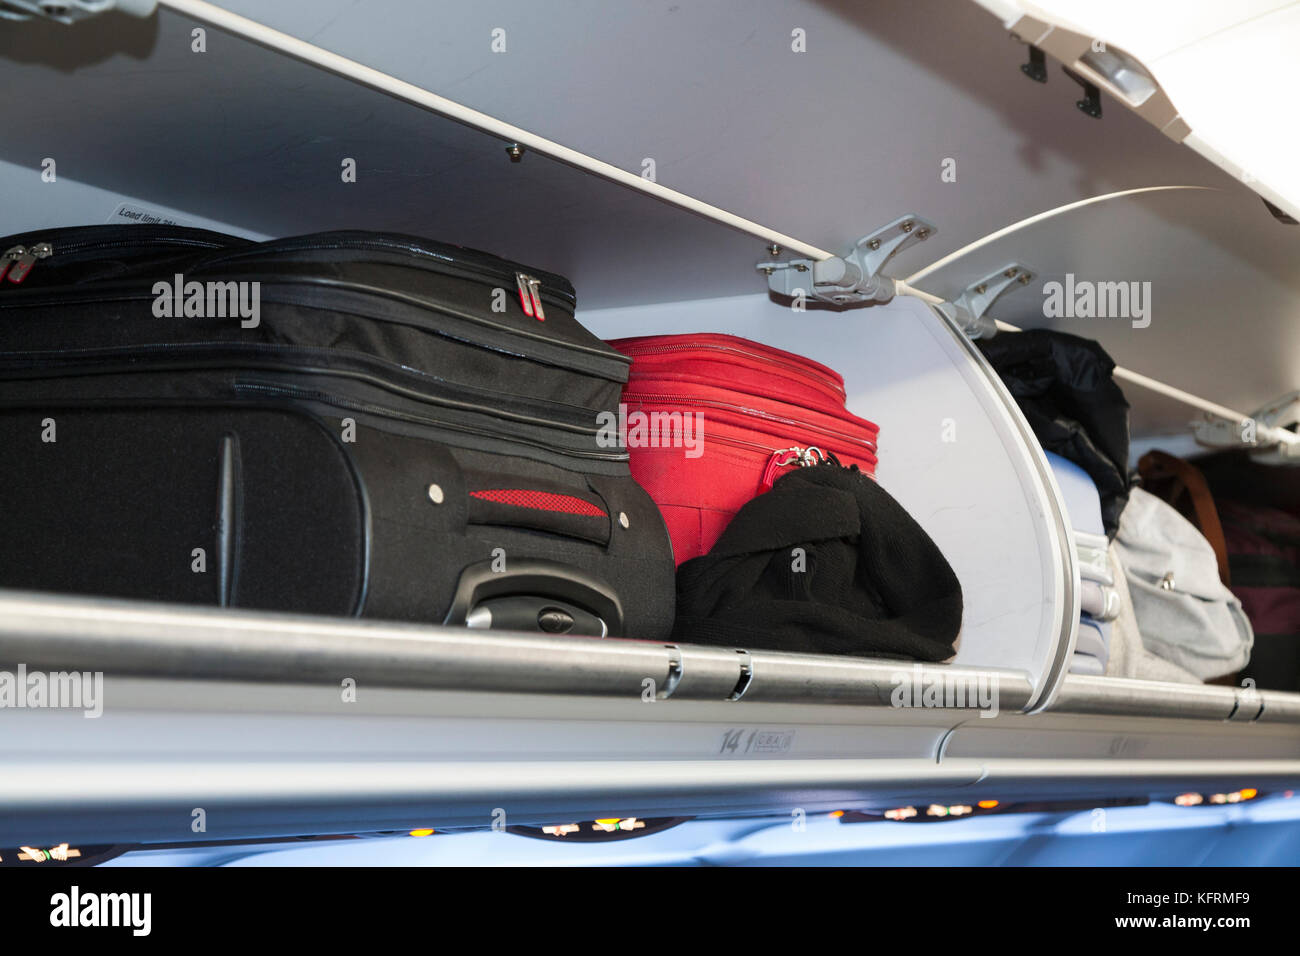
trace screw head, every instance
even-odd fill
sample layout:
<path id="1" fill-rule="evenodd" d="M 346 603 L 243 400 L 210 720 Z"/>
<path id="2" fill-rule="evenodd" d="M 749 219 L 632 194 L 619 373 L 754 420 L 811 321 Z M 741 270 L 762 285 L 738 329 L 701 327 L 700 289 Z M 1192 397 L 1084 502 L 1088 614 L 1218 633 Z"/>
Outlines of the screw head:
<path id="1" fill-rule="evenodd" d="M 506 151 L 512 163 L 517 163 L 521 161 L 526 149 L 517 143 L 512 143 L 506 146 Z"/>
<path id="2" fill-rule="evenodd" d="M 796 263 L 795 266 L 796 271 L 801 272 L 808 272 L 808 265 L 801 263 Z"/>
<path id="3" fill-rule="evenodd" d="M 1003 275 L 1008 278 L 1014 278 L 1017 274 L 1018 270 L 1014 268 L 1010 268 L 1004 271 Z"/>
<path id="4" fill-rule="evenodd" d="M 929 238 L 931 234 L 931 230 L 927 228 L 921 228 L 917 233 L 918 238 L 923 241 Z"/>
<path id="5" fill-rule="evenodd" d="M 445 498 L 443 490 L 438 484 L 434 483 L 428 486 L 427 493 L 430 500 L 436 505 L 442 504 Z"/>
<path id="6" fill-rule="evenodd" d="M 773 243 L 767 246 L 767 251 L 770 256 L 775 257 L 781 254 L 782 249 L 780 245 Z"/>
<path id="7" fill-rule="evenodd" d="M 877 238 L 872 238 L 868 243 L 869 248 L 873 251 L 878 250 L 881 245 L 881 240 Z"/>
<path id="8" fill-rule="evenodd" d="M 978 294 L 984 294 L 987 290 L 987 286 L 982 283 L 974 287 L 974 291 Z"/>
<path id="9" fill-rule="evenodd" d="M 767 267 L 763 267 L 761 270 L 765 275 L 770 276 L 774 273 L 775 269 L 769 266 Z"/>
<path id="10" fill-rule="evenodd" d="M 1027 285 L 1031 280 L 1031 275 L 1027 273 L 1021 273 L 1018 279 L 1019 284 L 1023 285 Z"/>
<path id="11" fill-rule="evenodd" d="M 910 233 L 914 227 L 914 222 L 911 220 L 905 220 L 900 226 L 901 231 L 905 233 Z"/>

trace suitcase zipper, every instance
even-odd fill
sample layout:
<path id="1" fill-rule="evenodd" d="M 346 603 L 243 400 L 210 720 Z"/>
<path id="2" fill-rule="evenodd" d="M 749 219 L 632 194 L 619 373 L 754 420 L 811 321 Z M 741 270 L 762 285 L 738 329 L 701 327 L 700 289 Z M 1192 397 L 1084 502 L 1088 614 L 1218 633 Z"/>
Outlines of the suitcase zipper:
<path id="1" fill-rule="evenodd" d="M 760 486 L 763 491 L 769 490 L 775 482 L 779 469 L 790 466 L 809 467 L 827 461 L 825 454 L 815 446 L 804 448 L 796 445 L 789 448 L 774 451 L 767 463 L 760 479 Z"/>
<path id="2" fill-rule="evenodd" d="M 648 346 L 631 346 L 621 351 L 630 356 L 657 354 L 680 351 L 691 351 L 708 350 L 732 353 L 759 360 L 764 363 L 786 368 L 802 376 L 814 379 L 828 386 L 842 398 L 846 395 L 843 384 L 809 366 L 778 359 L 766 354 L 751 351 L 731 346 L 708 343 L 697 344 L 671 344 Z M 632 377 L 636 377 L 635 368 Z"/>
<path id="3" fill-rule="evenodd" d="M 58 242 L 58 251 L 60 258 L 85 251 L 123 247 L 137 247 L 151 245 L 159 245 L 204 248 L 226 248 L 217 242 L 193 238 L 151 236 L 142 238 L 84 241 Z M 7 278 L 10 283 L 19 284 L 25 280 L 38 260 L 48 258 L 55 254 L 54 242 L 40 241 L 26 247 L 20 244 L 7 249 L 0 263 L 0 280 Z"/>
<path id="4" fill-rule="evenodd" d="M 566 457 L 590 460 L 615 461 L 628 461 L 627 451 L 600 452 L 571 449 L 478 427 L 473 428 L 442 420 L 412 414 L 398 409 L 357 400 L 322 390 L 262 382 L 236 382 L 233 387 L 236 392 L 265 394 L 302 401 L 314 401 L 334 407 L 424 426 L 489 437 L 507 443 L 531 447 Z"/>
<path id="5" fill-rule="evenodd" d="M 0 278 L 7 278 L 10 283 L 19 284 L 25 280 L 37 260 L 49 257 L 52 253 L 51 245 L 47 242 L 38 242 L 29 247 L 18 245 L 12 247 L 5 252 L 3 264 L 0 264 Z"/>
<path id="6" fill-rule="evenodd" d="M 393 251 L 459 266 L 501 280 L 512 276 L 520 284 L 521 298 L 526 315 L 544 320 L 540 279 L 530 274 L 513 270 L 504 260 L 499 268 L 477 257 L 472 250 L 463 250 L 460 258 L 428 249 L 414 242 L 405 242 L 368 236 L 355 238 L 340 237 L 334 242 L 296 239 L 274 240 L 241 246 L 225 255 L 203 261 L 197 264 L 205 268 L 217 263 L 266 252 L 363 249 Z M 227 243 L 191 236 L 152 236 L 145 237 L 90 240 L 58 242 L 59 256 L 102 249 L 159 245 L 221 250 L 231 249 Z M 574 295 L 561 289 L 547 289 L 553 299 L 572 308 L 576 300 Z M 23 245 L 16 245 L 5 253 L 5 266 L 29 253 Z M 47 257 L 55 252 L 51 242 L 33 244 L 32 249 L 45 248 L 36 258 Z M 8 270 L 11 282 L 20 283 L 32 266 L 29 262 L 19 279 L 12 279 L 12 271 L 0 266 L 0 280 Z M 485 259 L 489 254 L 477 253 Z"/>
<path id="7" fill-rule="evenodd" d="M 255 368 L 293 373 L 356 378 L 378 387 L 394 391 L 414 401 L 477 413 L 534 426 L 552 428 L 583 435 L 597 435 L 600 431 L 599 426 L 521 414 L 490 407 L 476 401 L 441 397 L 387 381 L 394 373 L 411 378 L 427 377 L 419 371 L 367 355 L 352 353 L 345 357 L 354 367 L 376 369 L 383 377 L 341 367 L 334 368 L 289 363 L 287 359 L 296 355 L 311 359 L 340 357 L 340 353 L 329 349 L 295 346 L 219 343 L 150 343 L 133 346 L 17 352 L 0 352 L 0 381 L 5 378 L 7 358 L 29 362 L 54 358 L 91 360 L 95 372 L 184 370 L 209 369 L 213 370 Z M 283 364 L 264 363 L 254 366 L 220 364 L 220 358 L 201 364 L 183 361 L 179 353 L 212 354 L 264 356 L 286 360 Z M 146 365 L 134 360 L 147 354 L 178 356 L 173 360 L 154 361 Z M 44 379 L 65 377 L 66 372 L 54 366 L 48 373 L 32 377 Z M 119 369 L 92 360 L 121 358 Z M 455 386 L 469 393 L 482 394 L 483 390 L 468 386 Z M 595 414 L 589 410 L 566 405 L 581 413 Z"/>
<path id="8" fill-rule="evenodd" d="M 535 318 L 540 321 L 544 321 L 545 317 L 540 292 L 540 280 L 523 272 L 515 273 L 522 309 L 527 316 Z"/>
<path id="9" fill-rule="evenodd" d="M 4 279 L 14 261 L 26 253 L 26 248 L 21 245 L 16 245 L 6 250 L 0 262 L 0 280 Z"/>
<path id="10" fill-rule="evenodd" d="M 753 449 L 768 454 L 768 458 L 760 478 L 760 493 L 770 489 L 775 482 L 778 473 L 782 468 L 794 466 L 809 467 L 829 461 L 828 453 L 815 446 L 803 447 L 796 445 L 780 449 L 773 449 L 766 445 L 725 436 L 712 435 L 708 440 Z M 875 476 L 872 472 L 862 472 L 874 480 Z"/>
<path id="11" fill-rule="evenodd" d="M 297 238 L 259 243 L 249 249 L 242 249 L 198 263 L 203 269 L 248 256 L 279 252 L 347 250 L 353 249 L 398 252 L 418 258 L 460 267 L 499 281 L 515 280 L 518 284 L 520 275 L 531 281 L 528 299 L 541 303 L 541 281 L 526 273 L 516 271 L 511 264 L 502 259 L 498 265 L 484 261 L 489 254 L 462 250 L 460 256 L 434 251 L 416 243 L 370 236 L 350 237 L 346 234 L 336 234 L 337 238 L 331 241 L 323 241 L 317 238 Z M 572 308 L 576 300 L 575 296 L 561 289 L 548 289 L 553 299 Z"/>
<path id="12" fill-rule="evenodd" d="M 664 404 L 711 407 L 736 412 L 750 418 L 756 418 L 804 431 L 814 431 L 853 445 L 858 445 L 868 449 L 874 454 L 876 446 L 874 442 L 853 436 L 822 426 L 774 415 L 761 410 L 733 404 L 687 396 L 641 393 L 625 391 L 623 400 L 642 401 Z"/>
<path id="13" fill-rule="evenodd" d="M 421 299 L 388 290 L 331 279 L 298 276 L 291 279 L 261 280 L 264 300 L 272 290 L 301 285 L 341 289 L 367 296 L 383 296 L 399 302 L 405 302 L 426 312 L 433 308 L 446 314 L 505 334 L 535 339 L 565 354 L 562 362 L 555 356 L 550 362 L 540 354 L 526 354 L 468 338 L 461 339 L 473 346 L 596 377 L 623 384 L 630 360 L 621 355 L 542 335 L 530 330 L 495 324 L 472 313 L 455 310 L 449 305 L 431 305 Z M 72 300 L 68 292 L 41 289 L 1 304 L 0 308 L 33 306 L 54 303 L 62 305 Z M 140 293 L 113 294 L 110 289 L 77 287 L 78 301 L 151 301 L 154 296 Z M 359 316 L 373 322 L 394 323 L 393 318 L 356 312 Z M 438 335 L 444 334 L 441 330 L 414 323 L 397 323 Z M 315 305 L 289 293 L 283 297 L 287 304 Z M 542 306 L 540 295 L 536 306 Z"/>

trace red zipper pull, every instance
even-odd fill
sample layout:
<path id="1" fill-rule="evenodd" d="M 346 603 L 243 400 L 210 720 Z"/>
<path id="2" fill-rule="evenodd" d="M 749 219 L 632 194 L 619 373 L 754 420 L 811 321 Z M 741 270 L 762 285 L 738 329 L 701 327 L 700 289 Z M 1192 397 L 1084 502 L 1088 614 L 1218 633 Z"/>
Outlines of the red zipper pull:
<path id="1" fill-rule="evenodd" d="M 532 302 L 534 317 L 539 321 L 545 321 L 545 315 L 543 305 L 540 294 L 540 289 L 541 283 L 539 279 L 529 276 L 527 282 Z"/>
<path id="2" fill-rule="evenodd" d="M 535 318 L 540 321 L 545 321 L 545 315 L 540 294 L 540 280 L 523 272 L 516 272 L 517 286 L 522 309 L 527 316 Z"/>
<path id="3" fill-rule="evenodd" d="M 523 272 L 516 273 L 517 286 L 522 310 L 529 317 L 534 317 L 531 300 L 531 291 L 527 281 L 527 277 Z"/>
<path id="4" fill-rule="evenodd" d="M 7 249 L 0 261 L 0 280 L 4 279 L 10 268 L 13 263 L 26 253 L 26 247 L 19 245 Z"/>
<path id="5" fill-rule="evenodd" d="M 20 254 L 12 258 L 12 263 L 9 268 L 7 277 L 9 282 L 18 284 L 25 280 L 37 260 L 45 258 L 52 254 L 52 246 L 46 242 L 35 243 L 28 250 L 20 246 L 11 248 L 6 254 L 7 259 L 16 251 Z"/>
<path id="6" fill-rule="evenodd" d="M 778 475 L 780 469 L 799 462 L 804 450 L 797 446 L 790 448 L 777 450 L 773 452 L 765 467 L 760 480 L 759 493 L 763 493 L 771 489 Z"/>

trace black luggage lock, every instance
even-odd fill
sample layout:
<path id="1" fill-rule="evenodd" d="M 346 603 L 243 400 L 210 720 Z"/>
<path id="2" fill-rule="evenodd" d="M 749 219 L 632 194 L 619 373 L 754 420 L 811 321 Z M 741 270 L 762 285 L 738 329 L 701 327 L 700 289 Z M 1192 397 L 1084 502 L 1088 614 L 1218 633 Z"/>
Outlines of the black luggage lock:
<path id="1" fill-rule="evenodd" d="M 611 588 L 597 577 L 572 566 L 541 559 L 515 559 L 504 572 L 493 570 L 493 561 L 489 560 L 467 566 L 461 574 L 444 624 L 503 630 L 538 631 L 543 633 L 603 637 L 623 637 L 624 617 L 621 603 Z"/>

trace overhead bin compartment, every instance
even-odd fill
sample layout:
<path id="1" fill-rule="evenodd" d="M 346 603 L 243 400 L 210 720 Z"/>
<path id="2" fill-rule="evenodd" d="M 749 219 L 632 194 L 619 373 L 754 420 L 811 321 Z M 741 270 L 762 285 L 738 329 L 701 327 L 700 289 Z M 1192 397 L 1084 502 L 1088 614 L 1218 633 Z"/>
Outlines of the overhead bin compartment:
<path id="1" fill-rule="evenodd" d="M 19 87 L 45 85 L 40 149 L 66 158 L 58 169 L 78 190 L 71 204 L 61 182 L 46 184 L 63 198 L 51 204 L 40 190 L 21 187 L 22 167 L 5 167 L 6 223 L 13 230 L 101 220 L 131 209 L 180 221 L 223 222 L 251 237 L 294 221 L 294 231 L 371 225 L 434 236 L 578 275 L 578 318 L 603 338 L 685 331 L 724 331 L 807 355 L 837 369 L 848 379 L 849 409 L 881 425 L 879 480 L 937 542 L 961 581 L 966 606 L 955 666 L 994 670 L 1012 685 L 1029 682 L 1028 709 L 1046 705 L 1064 675 L 1078 616 L 1073 551 L 1055 487 L 1022 417 L 969 340 L 942 314 L 913 298 L 846 314 L 789 308 L 766 295 L 754 262 L 770 253 L 754 238 L 527 149 L 514 161 L 498 136 L 425 112 L 213 28 L 206 52 L 194 53 L 186 20 L 164 9 L 148 21 L 117 20 L 122 32 L 111 38 L 92 22 L 76 25 L 71 52 L 59 53 L 68 28 L 42 22 L 7 27 L 0 43 L 30 64 L 16 79 Z M 147 75 L 174 72 L 186 95 L 104 73 L 102 84 L 88 81 L 123 57 L 143 59 Z M 702 656 L 684 672 L 682 694 L 710 666 Z M 18 135 L 35 150 L 37 125 L 24 123 Z M 745 297 L 705 298 L 727 288 L 756 290 Z M 339 172 L 350 159 L 357 161 L 355 183 Z M 212 156 L 221 156 L 218 179 L 204 171 Z M 226 117 L 217 125 L 185 121 L 195 116 Z M 56 69 L 69 56 L 79 64 L 73 72 Z M 102 137 L 87 137 L 88 123 L 101 126 Z M 188 127 L 184 138 L 163 132 Z M 751 692 L 768 687 L 765 674 Z"/>
<path id="2" fill-rule="evenodd" d="M 473 826 L 502 799 L 528 822 L 601 812 L 752 813 L 912 799 L 995 784 L 1020 793 L 1106 792 L 1127 776 L 1144 792 L 1196 781 L 1300 780 L 1294 733 L 1300 695 L 1066 676 L 1081 608 L 1075 541 L 1055 479 L 1021 412 L 956 320 L 924 293 L 848 312 L 795 307 L 766 293 L 755 265 L 800 251 L 801 242 L 771 253 L 763 240 L 549 158 L 214 30 L 203 56 L 190 49 L 190 21 L 168 12 L 112 34 L 33 23 L 0 30 L 0 55 L 25 64 L 9 82 L 15 132 L 0 145 L 4 232 L 135 217 L 214 226 L 255 238 L 344 226 L 408 231 L 485 249 L 574 277 L 580 321 L 603 338 L 702 331 L 734 334 L 813 358 L 845 374 L 849 410 L 880 425 L 877 478 L 937 543 L 961 582 L 965 608 L 957 655 L 947 665 L 674 643 L 572 638 L 134 604 L 52 595 L 0 594 L 0 664 L 103 672 L 115 707 L 100 720 L 36 709 L 16 715 L 6 766 L 41 766 L 41 775 L 8 775 L 1 799 L 14 834 L 98 837 L 107 818 L 119 839 L 165 840 L 207 791 L 223 793 L 212 838 L 286 833 L 295 818 L 322 833 L 418 824 L 420 811 Z M 893 272 L 936 273 L 920 285 L 954 302 L 972 281 L 1035 248 L 1054 275 L 1106 245 L 1109 223 L 1081 219 L 1079 235 L 1028 231 L 948 268 L 925 268 L 952 246 L 900 255 Z M 869 212 L 853 211 L 858 235 L 913 208 L 892 190 L 872 190 Z M 998 718 L 951 705 L 946 688 L 993 692 Z M 60 180 L 41 184 L 31 155 L 56 154 Z M 941 687 L 939 705 L 899 700 L 925 685 Z M 777 178 L 755 175 L 755 196 L 774 192 Z M 758 751 L 727 749 L 740 739 L 766 742 Z M 1143 223 L 1168 212 L 1143 200 Z M 1210 204 L 1195 207 L 1201 226 L 1216 218 Z"/>

